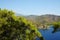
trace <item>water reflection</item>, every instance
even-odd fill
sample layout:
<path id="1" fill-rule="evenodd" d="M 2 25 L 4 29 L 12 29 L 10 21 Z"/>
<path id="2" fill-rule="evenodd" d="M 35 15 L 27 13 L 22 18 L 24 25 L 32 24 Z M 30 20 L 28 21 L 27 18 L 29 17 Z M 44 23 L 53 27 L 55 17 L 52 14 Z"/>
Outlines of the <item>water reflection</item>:
<path id="1" fill-rule="evenodd" d="M 60 40 L 60 32 L 52 33 L 53 30 L 52 26 L 50 29 L 46 30 L 39 30 L 42 34 L 45 39 L 46 40 Z M 39 38 L 36 39 L 39 40 Z"/>

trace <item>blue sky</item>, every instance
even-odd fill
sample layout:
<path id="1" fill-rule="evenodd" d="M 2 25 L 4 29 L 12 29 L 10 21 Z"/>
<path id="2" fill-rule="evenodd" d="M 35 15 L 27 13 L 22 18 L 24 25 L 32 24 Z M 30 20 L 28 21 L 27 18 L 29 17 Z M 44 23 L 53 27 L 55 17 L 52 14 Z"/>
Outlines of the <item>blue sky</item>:
<path id="1" fill-rule="evenodd" d="M 17 14 L 28 15 L 40 15 L 49 14 L 60 15 L 60 0 L 0 0 L 0 8 L 4 9 L 4 8 L 15 11 Z"/>

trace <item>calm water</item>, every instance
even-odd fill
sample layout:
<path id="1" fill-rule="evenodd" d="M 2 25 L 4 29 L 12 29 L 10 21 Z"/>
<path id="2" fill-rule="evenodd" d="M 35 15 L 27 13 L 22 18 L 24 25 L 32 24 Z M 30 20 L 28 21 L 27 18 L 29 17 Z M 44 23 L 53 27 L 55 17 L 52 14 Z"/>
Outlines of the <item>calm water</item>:
<path id="1" fill-rule="evenodd" d="M 45 39 L 46 40 L 60 40 L 60 32 L 52 33 L 53 29 L 54 28 L 51 28 L 47 30 L 39 30 L 42 34 Z M 37 40 L 39 40 L 38 37 Z"/>

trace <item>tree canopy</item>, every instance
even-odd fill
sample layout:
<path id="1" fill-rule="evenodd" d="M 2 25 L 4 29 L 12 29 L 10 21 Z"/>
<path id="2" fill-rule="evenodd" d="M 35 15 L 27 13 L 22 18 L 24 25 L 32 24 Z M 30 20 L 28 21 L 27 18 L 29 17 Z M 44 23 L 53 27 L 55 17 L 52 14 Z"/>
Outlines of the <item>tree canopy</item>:
<path id="1" fill-rule="evenodd" d="M 54 33 L 58 31 L 60 31 L 60 22 L 55 22 L 54 21 L 53 26 L 54 29 L 52 33 Z"/>
<path id="2" fill-rule="evenodd" d="M 1 10 L 3 9 L 0 9 L 0 40 L 35 40 L 35 37 L 38 37 L 42 40 L 43 40 L 43 38 L 41 34 L 34 25 L 23 17 L 18 16 L 17 17 L 13 11 L 10 11 L 5 9 Z"/>

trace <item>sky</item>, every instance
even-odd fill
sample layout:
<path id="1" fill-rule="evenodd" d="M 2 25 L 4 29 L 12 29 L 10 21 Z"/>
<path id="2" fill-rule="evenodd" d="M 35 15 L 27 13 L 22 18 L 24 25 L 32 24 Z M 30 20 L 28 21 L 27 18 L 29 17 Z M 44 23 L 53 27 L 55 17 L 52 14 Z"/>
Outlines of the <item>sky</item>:
<path id="1" fill-rule="evenodd" d="M 60 0 L 0 0 L 0 8 L 4 9 L 13 10 L 16 14 L 29 15 L 40 15 L 49 14 L 60 15 Z"/>

